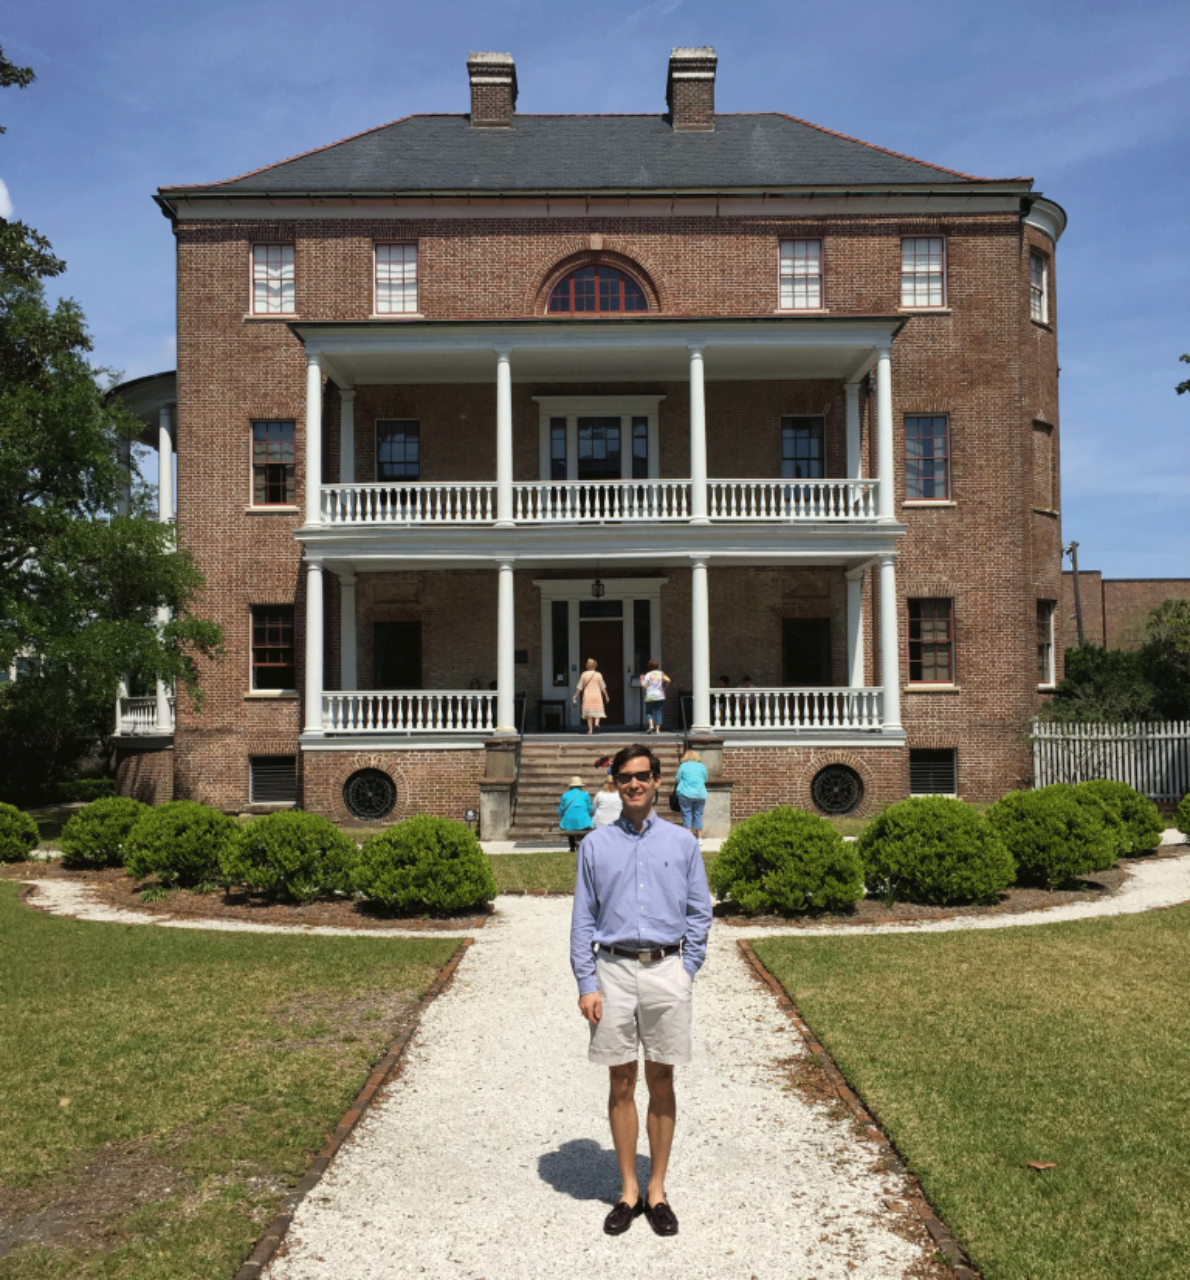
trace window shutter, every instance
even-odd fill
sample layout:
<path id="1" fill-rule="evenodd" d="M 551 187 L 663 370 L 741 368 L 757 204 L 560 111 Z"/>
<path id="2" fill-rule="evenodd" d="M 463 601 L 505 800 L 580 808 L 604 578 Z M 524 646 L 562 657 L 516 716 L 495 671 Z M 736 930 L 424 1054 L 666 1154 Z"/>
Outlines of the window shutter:
<path id="1" fill-rule="evenodd" d="M 255 804 L 268 803 L 296 803 L 298 796 L 296 756 L 250 756 L 250 802 Z"/>
<path id="2" fill-rule="evenodd" d="M 957 750 L 952 749 L 910 749 L 910 795 L 957 795 Z"/>

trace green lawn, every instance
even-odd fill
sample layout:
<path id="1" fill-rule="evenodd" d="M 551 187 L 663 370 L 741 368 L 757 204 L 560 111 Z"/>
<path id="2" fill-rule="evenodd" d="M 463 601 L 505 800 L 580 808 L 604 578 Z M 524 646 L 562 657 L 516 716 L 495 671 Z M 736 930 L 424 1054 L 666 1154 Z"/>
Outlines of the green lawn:
<path id="1" fill-rule="evenodd" d="M 577 855 L 568 851 L 490 855 L 491 865 L 500 893 L 520 891 L 539 891 L 553 893 L 573 893 L 576 877 Z M 709 869 L 714 854 L 704 853 L 704 862 Z"/>
<path id="2" fill-rule="evenodd" d="M 1190 1092 L 1190 1025 L 1186 1013 L 1190 974 L 1190 907 L 1142 915 L 1003 930 L 838 939 L 775 938 L 755 944 L 761 959 L 785 986 L 801 1012 L 922 1181 L 923 1190 L 987 1280 L 1157 1280 L 1190 1273 L 1190 1165 L 1186 1153 Z M 1055 1162 L 1055 1169 L 1035 1173 L 1027 1161 Z"/>
<path id="3" fill-rule="evenodd" d="M 16 884 L 0 883 L 0 1018 L 4 1047 L 3 1087 L 0 1091 L 0 1223 L 23 1219 L 59 1199 L 68 1201 L 68 1247 L 19 1247 L 0 1262 L 3 1280 L 216 1278 L 228 1280 L 387 1048 L 398 1021 L 459 945 L 451 939 L 316 938 L 288 935 L 245 935 L 86 923 L 36 913 L 18 905 Z"/>

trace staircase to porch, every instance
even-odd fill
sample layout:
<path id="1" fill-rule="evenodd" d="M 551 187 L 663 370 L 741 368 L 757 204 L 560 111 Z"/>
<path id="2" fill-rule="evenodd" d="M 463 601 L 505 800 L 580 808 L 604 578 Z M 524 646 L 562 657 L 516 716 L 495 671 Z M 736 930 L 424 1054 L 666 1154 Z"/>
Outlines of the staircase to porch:
<path id="1" fill-rule="evenodd" d="M 509 838 L 515 841 L 558 839 L 557 803 L 573 775 L 581 776 L 586 789 L 593 795 L 606 780 L 606 771 L 595 767 L 595 760 L 604 755 L 613 755 L 632 740 L 632 730 L 621 737 L 610 734 L 572 735 L 563 740 L 524 739 L 522 744 L 515 816 Z M 660 735 L 650 739 L 650 746 L 661 761 L 662 788 L 657 811 L 662 818 L 680 823 L 680 815 L 670 812 L 668 800 L 682 752 L 682 741 L 678 736 Z"/>

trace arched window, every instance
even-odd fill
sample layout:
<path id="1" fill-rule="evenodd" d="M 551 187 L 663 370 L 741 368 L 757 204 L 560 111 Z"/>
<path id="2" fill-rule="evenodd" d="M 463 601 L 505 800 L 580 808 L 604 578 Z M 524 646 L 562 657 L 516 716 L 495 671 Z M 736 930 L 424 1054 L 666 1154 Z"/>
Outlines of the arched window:
<path id="1" fill-rule="evenodd" d="M 577 269 L 565 276 L 554 286 L 549 299 L 548 312 L 552 314 L 577 314 L 639 312 L 649 311 L 646 295 L 638 283 L 619 269 L 607 266 L 586 266 Z"/>

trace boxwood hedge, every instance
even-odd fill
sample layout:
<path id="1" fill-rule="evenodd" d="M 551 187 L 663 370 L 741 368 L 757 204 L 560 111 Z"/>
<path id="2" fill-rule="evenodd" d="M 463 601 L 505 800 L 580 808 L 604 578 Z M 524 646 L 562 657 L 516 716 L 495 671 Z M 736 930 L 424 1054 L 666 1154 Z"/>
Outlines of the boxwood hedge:
<path id="1" fill-rule="evenodd" d="M 259 817 L 243 828 L 221 857 L 222 876 L 228 883 L 241 884 L 279 900 L 309 902 L 323 893 L 349 890 L 357 846 L 325 817 L 296 810 L 285 810 Z"/>
<path id="2" fill-rule="evenodd" d="M 434 816 L 413 816 L 373 836 L 363 845 L 353 871 L 353 885 L 362 896 L 394 912 L 444 914 L 479 906 L 497 897 L 497 887 L 489 861 L 472 830 L 462 822 Z"/>
<path id="3" fill-rule="evenodd" d="M 133 828 L 125 845 L 125 867 L 137 879 L 155 876 L 162 885 L 190 887 L 216 883 L 221 879 L 221 861 L 239 835 L 240 827 L 236 820 L 214 809 L 195 802 L 182 800 L 147 809 Z"/>
<path id="4" fill-rule="evenodd" d="M 26 812 L 10 804 L 0 802 L 0 862 L 17 862 L 27 860 L 30 852 L 40 842 L 40 832 L 34 819 Z"/>
<path id="5" fill-rule="evenodd" d="M 132 829 L 147 811 L 147 806 L 131 798 L 110 796 L 93 801 L 70 818 L 63 828 L 58 843 L 67 864 L 86 867 L 99 867 L 123 864 L 125 847 Z"/>
<path id="6" fill-rule="evenodd" d="M 1004 796 L 987 810 L 986 816 L 1016 861 L 1019 883 L 1038 884 L 1052 888 L 1092 871 L 1105 869 L 1114 865 L 1118 841 L 1107 825 L 1101 805 L 1081 801 L 1068 784 L 1055 784 L 1038 790 L 1013 792 Z"/>

